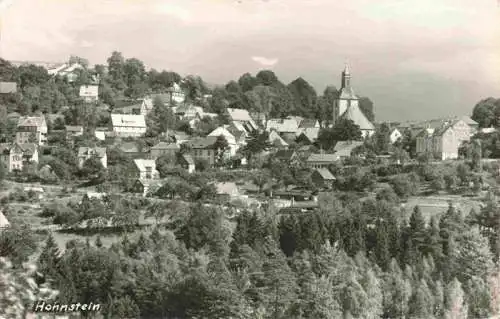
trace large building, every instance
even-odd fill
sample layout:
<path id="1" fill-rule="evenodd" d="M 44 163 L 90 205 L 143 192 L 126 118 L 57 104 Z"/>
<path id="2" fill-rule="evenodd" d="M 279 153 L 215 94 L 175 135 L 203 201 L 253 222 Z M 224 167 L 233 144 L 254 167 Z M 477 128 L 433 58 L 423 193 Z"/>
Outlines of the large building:
<path id="1" fill-rule="evenodd" d="M 351 84 L 351 74 L 348 65 L 346 65 L 341 78 L 341 87 L 339 96 L 334 105 L 333 116 L 333 123 L 336 123 L 339 119 L 343 118 L 351 120 L 360 127 L 363 137 L 371 136 L 375 131 L 375 126 L 368 120 L 359 107 L 359 97 L 355 94 Z"/>
<path id="2" fill-rule="evenodd" d="M 39 116 L 28 116 L 20 117 L 18 122 L 16 134 L 16 142 L 20 144 L 30 143 L 34 143 L 38 145 L 44 145 L 47 141 L 47 134 L 48 130 L 46 121 L 44 116 L 43 115 Z"/>
<path id="3" fill-rule="evenodd" d="M 429 126 L 416 135 L 416 154 L 432 154 L 435 158 L 443 160 L 450 159 L 454 159 L 458 158 L 458 149 L 464 141 L 469 141 L 472 135 L 472 129 L 464 120 L 460 119 L 445 121 L 439 126 L 435 128 Z"/>
<path id="4" fill-rule="evenodd" d="M 113 131 L 116 137 L 139 137 L 146 133 L 146 129 L 147 129 L 144 115 L 117 114 L 111 114 L 112 123 L 113 127 Z"/>

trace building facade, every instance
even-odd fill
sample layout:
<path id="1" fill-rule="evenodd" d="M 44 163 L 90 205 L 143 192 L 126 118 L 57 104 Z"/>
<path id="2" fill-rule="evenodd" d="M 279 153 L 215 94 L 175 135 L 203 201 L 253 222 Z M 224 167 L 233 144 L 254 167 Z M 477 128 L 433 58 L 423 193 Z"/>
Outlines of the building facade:
<path id="1" fill-rule="evenodd" d="M 146 133 L 146 129 L 147 129 L 144 115 L 118 114 L 111 114 L 114 135 L 117 137 L 139 137 Z"/>
<path id="2" fill-rule="evenodd" d="M 45 118 L 42 114 L 41 116 L 28 116 L 20 117 L 18 122 L 16 134 L 16 143 L 20 144 L 33 143 L 39 145 L 43 145 L 47 143 L 47 131 L 48 133 L 47 124 Z"/>
<path id="3" fill-rule="evenodd" d="M 98 147 L 80 147 L 78 151 L 78 160 L 79 168 L 82 168 L 85 162 L 89 159 L 93 157 L 97 157 L 101 163 L 104 168 L 107 168 L 107 159 L 106 148 Z"/>
<path id="4" fill-rule="evenodd" d="M 11 144 L 0 144 L 0 155 L 1 161 L 8 172 L 11 172 L 17 170 L 21 171 L 25 163 L 38 163 L 38 149 L 36 144 L 32 143 L 21 144 L 17 143 L 13 143 Z"/>
<path id="5" fill-rule="evenodd" d="M 472 130 L 470 126 L 462 120 L 448 121 L 444 122 L 439 128 L 427 128 L 422 130 L 416 137 L 416 151 L 417 155 L 424 154 L 432 154 L 434 158 L 442 160 L 453 159 L 458 159 L 458 151 L 462 143 L 466 141 L 469 141 L 472 135 Z"/>

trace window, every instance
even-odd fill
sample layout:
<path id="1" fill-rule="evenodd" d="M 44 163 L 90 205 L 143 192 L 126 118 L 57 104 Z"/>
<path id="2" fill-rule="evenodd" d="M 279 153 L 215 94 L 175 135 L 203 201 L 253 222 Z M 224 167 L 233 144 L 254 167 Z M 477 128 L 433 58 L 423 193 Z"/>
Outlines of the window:
<path id="1" fill-rule="evenodd" d="M 146 171 L 146 179 L 151 179 L 152 177 L 152 167 L 145 167 Z"/>

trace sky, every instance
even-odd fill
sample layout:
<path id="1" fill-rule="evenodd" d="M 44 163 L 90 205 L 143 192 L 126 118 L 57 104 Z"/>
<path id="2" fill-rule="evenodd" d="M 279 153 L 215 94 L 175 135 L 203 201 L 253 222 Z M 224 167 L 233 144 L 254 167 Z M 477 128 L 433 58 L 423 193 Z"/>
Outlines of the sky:
<path id="1" fill-rule="evenodd" d="M 86 58 L 92 63 L 104 63 L 113 50 L 121 51 L 126 58 L 137 57 L 149 68 L 172 70 L 184 75 L 197 74 L 209 83 L 223 84 L 247 72 L 255 74 L 262 69 L 272 69 L 285 84 L 302 76 L 321 93 L 327 85 L 340 86 L 340 75 L 345 63 L 349 63 L 352 75 L 352 84 L 357 94 L 373 100 L 377 121 L 419 120 L 454 115 L 468 115 L 479 100 L 489 97 L 500 97 L 500 4 L 495 0 L 173 0 L 0 0 L 0 56 L 4 59 L 63 62 L 72 54 Z"/>

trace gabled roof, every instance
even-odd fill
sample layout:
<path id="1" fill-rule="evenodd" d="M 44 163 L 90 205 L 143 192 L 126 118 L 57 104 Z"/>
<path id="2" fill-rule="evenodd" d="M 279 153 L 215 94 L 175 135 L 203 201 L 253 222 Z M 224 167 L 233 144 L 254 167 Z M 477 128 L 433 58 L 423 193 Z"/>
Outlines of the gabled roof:
<path id="1" fill-rule="evenodd" d="M 0 94 L 4 94 L 15 93 L 17 92 L 17 83 L 15 82 L 0 82 Z"/>
<path id="2" fill-rule="evenodd" d="M 304 129 L 300 131 L 302 132 L 298 135 L 304 135 L 309 141 L 314 142 L 318 137 L 320 129 L 318 128 L 306 128 Z"/>
<path id="3" fill-rule="evenodd" d="M 151 150 L 179 150 L 180 148 L 180 146 L 174 143 L 160 142 L 158 143 L 152 147 L 151 146 Z"/>
<path id="4" fill-rule="evenodd" d="M 228 139 L 233 140 L 236 142 L 236 137 L 229 131 L 228 127 L 224 126 L 220 126 L 215 129 L 210 133 L 209 132 L 208 137 L 217 137 L 221 135 L 228 138 Z M 228 140 L 228 142 L 232 142 L 230 141 Z"/>
<path id="5" fill-rule="evenodd" d="M 340 99 L 355 100 L 359 99 L 352 88 L 353 87 L 347 87 L 349 88 L 343 87 L 345 88 L 341 88 L 339 96 Z"/>
<path id="6" fill-rule="evenodd" d="M 303 119 L 300 123 L 299 128 L 315 128 L 319 127 L 319 123 L 317 120 L 313 119 Z"/>
<path id="7" fill-rule="evenodd" d="M 106 148 L 98 147 L 79 147 L 78 151 L 78 155 L 79 157 L 86 156 L 91 156 L 95 155 L 101 158 L 105 156 L 106 156 Z"/>
<path id="8" fill-rule="evenodd" d="M 231 120 L 236 121 L 249 123 L 252 127 L 252 128 L 256 129 L 257 127 L 255 123 L 249 113 L 248 110 L 243 109 L 227 108 L 227 111 Z"/>
<path id="9" fill-rule="evenodd" d="M 267 126 L 266 126 L 268 130 L 275 130 L 279 133 L 293 133 L 298 131 L 299 127 L 299 126 L 296 119 L 271 119 L 267 122 Z"/>
<path id="10" fill-rule="evenodd" d="M 146 169 L 146 167 L 151 167 L 154 171 L 156 168 L 156 164 L 155 160 L 149 159 L 134 159 L 134 162 L 139 171 L 145 171 Z"/>
<path id="11" fill-rule="evenodd" d="M 5 216 L 1 210 L 0 212 L 0 228 L 4 228 L 10 226 L 10 224 L 6 217 Z"/>
<path id="12" fill-rule="evenodd" d="M 331 163 L 335 162 L 339 160 L 339 157 L 335 154 L 320 153 L 318 154 L 314 153 L 316 154 L 312 154 L 308 157 L 307 162 L 314 162 Z"/>
<path id="13" fill-rule="evenodd" d="M 206 149 L 213 148 L 214 144 L 217 140 L 217 136 L 206 136 L 208 137 L 200 138 L 196 138 L 187 142 L 188 146 L 189 146 L 193 149 Z"/>
<path id="14" fill-rule="evenodd" d="M 26 155 L 32 156 L 37 150 L 38 149 L 37 144 L 31 143 L 16 143 L 22 150 L 25 156 Z"/>
<path id="15" fill-rule="evenodd" d="M 283 146 L 284 147 L 290 145 L 274 130 L 269 133 L 269 142 L 275 145 Z"/>
<path id="16" fill-rule="evenodd" d="M 139 148 L 136 142 L 124 142 L 119 145 L 119 148 L 122 152 L 127 153 L 137 153 L 139 152 Z"/>
<path id="17" fill-rule="evenodd" d="M 324 168 L 320 168 L 315 170 L 324 180 L 334 180 L 336 179 L 333 175 L 328 169 Z"/>
<path id="18" fill-rule="evenodd" d="M 45 118 L 43 115 L 41 116 L 24 116 L 19 118 L 18 123 L 18 127 L 31 127 L 35 126 L 36 127 L 40 127 L 46 125 Z"/>
<path id="19" fill-rule="evenodd" d="M 167 89 L 167 91 L 172 92 L 179 93 L 183 93 L 183 91 L 179 84 L 175 82 Z"/>
<path id="20" fill-rule="evenodd" d="M 24 156 L 25 155 L 31 156 L 35 153 L 37 149 L 37 145 L 33 143 L 1 143 L 0 146 L 0 153 L 7 155 L 8 154 L 13 150 L 17 152 L 22 152 Z"/>
<path id="21" fill-rule="evenodd" d="M 374 130 L 375 128 L 373 124 L 369 121 L 357 105 L 351 105 L 341 116 L 341 118 L 349 119 L 359 126 L 361 130 Z"/>
<path id="22" fill-rule="evenodd" d="M 195 163 L 191 155 L 187 154 L 184 154 L 180 157 L 189 165 L 195 165 Z"/>
<path id="23" fill-rule="evenodd" d="M 144 115 L 119 114 L 111 114 L 111 116 L 113 127 L 135 127 L 146 128 L 145 118 Z"/>
<path id="24" fill-rule="evenodd" d="M 280 150 L 276 152 L 273 157 L 280 160 L 291 160 L 294 155 L 296 154 L 294 150 Z"/>
<path id="25" fill-rule="evenodd" d="M 153 100 L 150 98 L 144 98 L 142 101 L 142 105 L 140 106 L 142 106 L 147 110 L 152 110 L 153 108 Z"/>
<path id="26" fill-rule="evenodd" d="M 340 157 L 350 157 L 351 155 L 352 150 L 353 150 L 357 147 L 362 146 L 364 143 L 361 141 L 340 141 L 338 142 L 337 142 L 334 148 L 335 154 Z"/>

